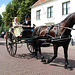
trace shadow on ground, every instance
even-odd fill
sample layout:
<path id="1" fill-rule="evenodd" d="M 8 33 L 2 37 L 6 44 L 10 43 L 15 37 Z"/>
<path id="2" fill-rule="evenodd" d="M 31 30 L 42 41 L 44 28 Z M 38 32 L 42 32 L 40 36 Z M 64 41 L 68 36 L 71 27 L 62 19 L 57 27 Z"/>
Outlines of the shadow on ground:
<path id="1" fill-rule="evenodd" d="M 34 55 L 35 54 L 28 53 L 26 54 L 17 54 L 16 53 L 15 58 L 19 58 L 26 59 L 36 58 Z M 54 53 L 43 53 L 41 54 L 45 56 L 45 58 L 52 57 L 50 56 Z M 40 55 L 38 53 L 37 57 L 37 59 L 41 59 Z"/>
<path id="2" fill-rule="evenodd" d="M 5 43 L 0 43 L 0 45 L 4 45 L 5 47 Z"/>
<path id="3" fill-rule="evenodd" d="M 51 64 L 50 62 L 50 66 L 52 66 L 63 67 L 65 67 L 61 65 L 63 64 L 64 66 L 65 61 L 64 63 L 64 58 L 56 58 Z M 16 53 L 15 58 L 26 59 L 30 59 L 35 58 L 33 54 L 27 53 L 29 54 L 17 54 Z M 46 60 L 49 56 L 51 58 L 53 55 L 53 53 L 43 53 L 41 54 L 45 56 L 45 58 Z M 69 59 L 69 63 L 74 69 L 75 67 L 75 60 Z M 36 58 L 36 60 L 39 59 L 41 59 L 39 54 L 38 53 L 38 58 Z"/>

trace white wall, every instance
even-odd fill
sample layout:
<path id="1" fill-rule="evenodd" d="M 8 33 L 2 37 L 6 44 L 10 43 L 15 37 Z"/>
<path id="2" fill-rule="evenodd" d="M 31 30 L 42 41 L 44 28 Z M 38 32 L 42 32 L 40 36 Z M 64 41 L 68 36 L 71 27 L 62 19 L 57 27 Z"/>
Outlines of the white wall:
<path id="1" fill-rule="evenodd" d="M 67 15 L 62 16 L 62 3 L 70 0 L 52 0 L 54 1 L 50 1 L 41 5 L 35 7 L 31 9 L 31 22 L 32 24 L 36 24 L 36 26 L 47 25 L 44 23 L 54 22 L 55 24 L 61 22 Z M 47 18 L 47 7 L 51 7 L 49 6 L 53 6 L 53 18 Z M 41 12 L 40 20 L 36 20 L 36 12 L 37 10 L 41 10 L 41 11 L 40 14 Z"/>
<path id="2" fill-rule="evenodd" d="M 71 13 L 75 12 L 75 0 L 70 0 L 71 12 Z M 75 30 L 73 30 L 72 29 L 71 34 L 73 39 L 75 40 Z M 72 27 L 75 29 L 75 25 Z"/>
<path id="3" fill-rule="evenodd" d="M 31 22 L 32 24 L 36 24 L 37 26 L 46 25 L 44 24 L 50 22 L 54 20 L 54 16 L 53 18 L 47 18 L 47 7 L 54 6 L 55 1 L 54 3 L 54 1 L 50 1 L 50 2 L 40 5 L 31 9 Z M 40 15 L 40 20 L 36 20 L 36 12 L 37 10 L 41 10 L 40 13 L 41 17 Z"/>
<path id="4" fill-rule="evenodd" d="M 70 0 L 71 11 L 72 12 L 70 13 L 75 12 L 75 0 Z"/>

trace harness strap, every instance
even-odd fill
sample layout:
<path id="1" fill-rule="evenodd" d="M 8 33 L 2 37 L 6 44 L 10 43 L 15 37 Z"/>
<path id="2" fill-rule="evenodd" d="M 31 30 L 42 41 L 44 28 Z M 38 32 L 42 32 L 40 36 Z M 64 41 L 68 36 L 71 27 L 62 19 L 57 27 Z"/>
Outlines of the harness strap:
<path id="1" fill-rule="evenodd" d="M 58 37 L 52 38 L 51 42 L 64 42 L 70 39 L 71 39 L 71 35 L 65 36 L 67 35 L 60 37 L 62 38 Z"/>
<path id="2" fill-rule="evenodd" d="M 60 27 L 60 23 L 58 23 L 57 30 L 59 36 L 61 37 Z"/>
<path id="3" fill-rule="evenodd" d="M 47 34 L 50 34 L 50 30 L 55 26 L 53 25 L 52 25 L 48 27 L 49 29 Z"/>
<path id="4" fill-rule="evenodd" d="M 38 31 L 37 36 L 39 36 L 39 33 L 41 29 L 41 27 L 39 27 L 37 33 Z"/>

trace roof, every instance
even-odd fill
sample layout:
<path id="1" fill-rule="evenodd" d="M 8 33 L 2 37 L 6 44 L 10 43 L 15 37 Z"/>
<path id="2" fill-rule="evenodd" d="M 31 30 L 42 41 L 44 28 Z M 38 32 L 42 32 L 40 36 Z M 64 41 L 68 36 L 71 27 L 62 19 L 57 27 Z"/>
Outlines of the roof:
<path id="1" fill-rule="evenodd" d="M 39 0 L 34 4 L 33 5 L 33 6 L 41 3 L 47 0 Z"/>
<path id="2" fill-rule="evenodd" d="M 39 0 L 30 7 L 32 8 L 36 6 L 40 5 L 47 2 L 51 1 L 53 0 Z"/>

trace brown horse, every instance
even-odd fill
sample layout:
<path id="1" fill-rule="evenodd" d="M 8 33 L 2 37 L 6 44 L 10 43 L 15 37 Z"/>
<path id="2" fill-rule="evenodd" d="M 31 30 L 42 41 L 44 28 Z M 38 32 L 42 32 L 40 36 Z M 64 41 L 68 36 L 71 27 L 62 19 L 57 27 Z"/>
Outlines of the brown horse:
<path id="1" fill-rule="evenodd" d="M 72 68 L 69 64 L 68 59 L 68 52 L 67 54 L 68 50 L 68 46 L 71 39 L 71 35 L 70 32 L 71 34 L 71 29 L 66 29 L 67 27 L 72 28 L 75 23 L 75 12 L 73 13 L 68 16 L 61 22 L 60 23 L 60 24 L 55 25 L 51 27 L 52 26 L 44 26 L 36 27 L 33 32 L 33 37 L 41 36 L 42 35 L 46 35 L 39 38 L 35 38 L 37 39 L 33 40 L 33 47 L 35 50 L 35 55 L 37 55 L 37 52 L 38 50 L 41 55 L 41 47 L 40 49 L 41 45 L 39 39 L 42 38 L 40 39 L 45 38 L 49 39 L 47 38 L 51 39 L 48 41 L 53 44 L 54 52 L 54 56 L 50 59 L 45 60 L 43 56 L 42 59 L 42 61 L 48 63 L 52 62 L 57 56 L 58 47 L 61 46 L 64 48 L 64 52 L 65 62 L 65 68 L 68 69 L 72 70 Z"/>

